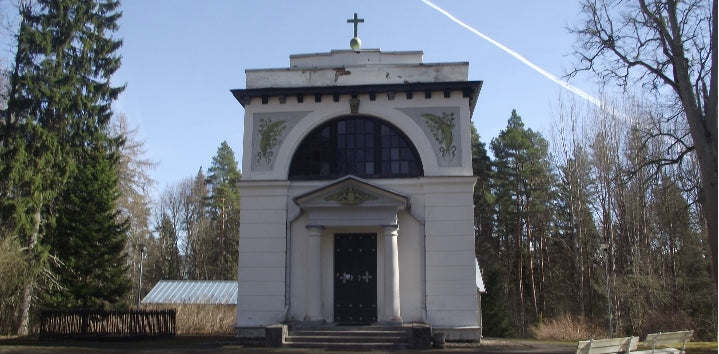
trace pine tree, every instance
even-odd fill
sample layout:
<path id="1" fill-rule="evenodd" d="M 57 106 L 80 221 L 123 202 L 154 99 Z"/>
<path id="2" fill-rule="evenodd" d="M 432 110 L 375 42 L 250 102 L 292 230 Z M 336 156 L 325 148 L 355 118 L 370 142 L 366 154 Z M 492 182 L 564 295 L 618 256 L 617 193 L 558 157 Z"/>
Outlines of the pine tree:
<path id="1" fill-rule="evenodd" d="M 211 193 L 209 207 L 209 213 L 214 225 L 213 229 L 216 233 L 214 240 L 216 247 L 216 257 L 217 271 L 214 275 L 219 279 L 232 279 L 236 277 L 237 268 L 239 226 L 239 188 L 237 184 L 241 177 L 234 154 L 227 142 L 223 141 L 217 151 L 208 170 L 207 182 L 211 187 Z"/>
<path id="2" fill-rule="evenodd" d="M 545 277 L 544 261 L 546 257 L 547 238 L 553 232 L 551 203 L 553 196 L 555 183 L 548 159 L 548 143 L 540 134 L 525 127 L 520 116 L 513 110 L 505 129 L 490 144 L 495 156 L 493 179 L 493 187 L 496 198 L 496 233 L 500 247 L 500 259 L 505 261 L 503 273 L 507 275 L 506 286 L 509 295 L 508 300 L 514 302 L 515 322 L 521 331 L 525 331 L 530 323 L 526 311 L 530 308 L 537 319 L 542 316 L 545 306 L 542 288 Z"/>
<path id="3" fill-rule="evenodd" d="M 474 204 L 474 221 L 476 230 L 475 251 L 480 266 L 486 262 L 496 261 L 495 259 L 489 260 L 489 258 L 497 256 L 497 251 L 492 241 L 493 213 L 493 197 L 491 193 L 490 178 L 491 180 L 491 161 L 488 155 L 484 143 L 480 142 L 476 129 L 473 125 L 471 128 L 472 150 L 472 157 L 473 175 L 478 178 L 475 184 L 473 200 Z"/>

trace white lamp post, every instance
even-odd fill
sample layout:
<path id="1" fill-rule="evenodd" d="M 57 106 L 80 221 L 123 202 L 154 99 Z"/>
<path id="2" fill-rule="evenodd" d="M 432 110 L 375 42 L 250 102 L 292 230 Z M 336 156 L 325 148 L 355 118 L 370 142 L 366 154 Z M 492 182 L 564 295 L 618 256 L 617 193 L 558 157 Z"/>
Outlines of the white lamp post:
<path id="1" fill-rule="evenodd" d="M 142 277 L 143 273 L 143 262 L 146 255 L 146 252 L 147 248 L 145 244 L 139 244 L 138 246 L 140 254 L 140 266 L 139 271 L 140 269 L 139 277 L 138 292 L 137 309 L 139 310 L 141 302 Z"/>

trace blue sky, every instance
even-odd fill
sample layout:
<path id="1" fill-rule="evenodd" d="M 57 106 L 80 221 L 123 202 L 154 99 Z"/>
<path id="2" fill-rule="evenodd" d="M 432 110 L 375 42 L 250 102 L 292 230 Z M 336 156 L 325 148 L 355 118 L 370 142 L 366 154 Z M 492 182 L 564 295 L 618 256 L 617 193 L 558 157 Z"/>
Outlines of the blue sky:
<path id="1" fill-rule="evenodd" d="M 159 163 L 152 173 L 157 182 L 156 193 L 161 192 L 166 186 L 195 175 L 201 166 L 206 171 L 221 142 L 227 141 L 241 162 L 244 110 L 230 93 L 230 89 L 245 88 L 245 69 L 288 67 L 290 54 L 325 52 L 335 49 L 348 49 L 353 29 L 346 21 L 356 13 L 366 21 L 358 26 L 364 49 L 379 49 L 386 51 L 423 50 L 425 63 L 446 62 L 470 62 L 469 79 L 485 81 L 472 120 L 486 144 L 504 128 L 512 109 L 516 109 L 530 128 L 538 130 L 548 137 L 551 122 L 562 88 L 482 38 L 455 23 L 420 0 L 322 0 L 318 1 L 154 0 L 125 0 L 122 5 L 123 15 L 117 35 L 125 41 L 121 51 L 124 63 L 113 79 L 117 84 L 127 83 L 127 88 L 114 107 L 116 113 L 124 113 L 145 142 L 148 158 Z M 548 72 L 560 76 L 570 70 L 575 60 L 571 54 L 575 39 L 566 28 L 578 21 L 579 5 L 577 1 L 481 0 L 464 1 L 434 0 L 433 2 L 470 26 L 517 52 Z M 576 78 L 571 83 L 591 93 L 593 80 Z"/>

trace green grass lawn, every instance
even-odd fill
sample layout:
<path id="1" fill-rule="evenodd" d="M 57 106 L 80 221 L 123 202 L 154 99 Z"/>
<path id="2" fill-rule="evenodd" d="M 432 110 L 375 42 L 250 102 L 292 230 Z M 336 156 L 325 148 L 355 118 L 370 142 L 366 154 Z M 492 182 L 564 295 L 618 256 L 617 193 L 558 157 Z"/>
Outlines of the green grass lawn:
<path id="1" fill-rule="evenodd" d="M 691 354 L 692 353 L 718 353 L 718 342 L 690 342 L 686 344 L 686 352 Z"/>

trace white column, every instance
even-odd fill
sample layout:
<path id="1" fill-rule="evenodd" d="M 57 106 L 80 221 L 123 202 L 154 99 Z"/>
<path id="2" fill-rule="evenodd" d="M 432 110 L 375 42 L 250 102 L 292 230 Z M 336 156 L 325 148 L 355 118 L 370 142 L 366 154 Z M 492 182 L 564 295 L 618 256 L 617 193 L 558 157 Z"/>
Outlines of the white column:
<path id="1" fill-rule="evenodd" d="M 324 228 L 322 225 L 307 225 L 307 259 L 306 266 L 307 282 L 306 315 L 304 319 L 307 322 L 324 322 L 321 312 L 321 234 Z"/>
<path id="2" fill-rule="evenodd" d="M 398 238 L 398 225 L 383 226 L 384 236 L 384 253 L 385 257 L 384 264 L 385 271 L 384 278 L 384 301 L 385 315 L 384 322 L 393 325 L 402 324 L 402 319 L 400 313 L 400 298 L 399 275 L 398 248 L 397 238 Z"/>

